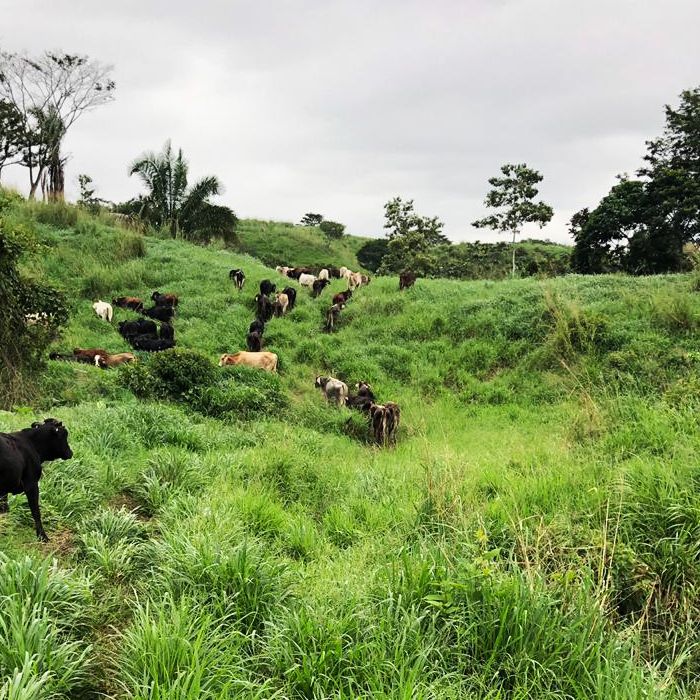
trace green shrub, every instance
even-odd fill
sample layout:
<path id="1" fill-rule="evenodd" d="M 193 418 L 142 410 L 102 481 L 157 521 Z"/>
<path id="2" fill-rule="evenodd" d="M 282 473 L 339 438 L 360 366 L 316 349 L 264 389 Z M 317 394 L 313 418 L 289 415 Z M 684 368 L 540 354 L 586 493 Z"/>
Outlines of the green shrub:
<path id="1" fill-rule="evenodd" d="M 69 229 L 75 227 L 78 221 L 78 215 L 79 211 L 77 207 L 63 203 L 43 203 L 33 202 L 29 207 L 32 214 L 37 222 L 43 224 L 59 229 Z"/>

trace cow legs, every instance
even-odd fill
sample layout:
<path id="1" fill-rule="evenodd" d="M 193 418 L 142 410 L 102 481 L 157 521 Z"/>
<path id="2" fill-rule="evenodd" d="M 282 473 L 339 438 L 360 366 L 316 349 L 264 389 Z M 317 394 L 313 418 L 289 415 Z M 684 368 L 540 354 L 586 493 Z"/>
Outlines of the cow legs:
<path id="1" fill-rule="evenodd" d="M 9 512 L 8 496 L 7 494 L 3 494 L 0 498 L 0 513 L 5 513 Z"/>
<path id="2" fill-rule="evenodd" d="M 25 492 L 34 521 L 37 537 L 41 541 L 46 542 L 48 541 L 48 537 L 45 532 L 42 524 L 39 503 L 39 487 L 37 482 L 25 485 Z"/>

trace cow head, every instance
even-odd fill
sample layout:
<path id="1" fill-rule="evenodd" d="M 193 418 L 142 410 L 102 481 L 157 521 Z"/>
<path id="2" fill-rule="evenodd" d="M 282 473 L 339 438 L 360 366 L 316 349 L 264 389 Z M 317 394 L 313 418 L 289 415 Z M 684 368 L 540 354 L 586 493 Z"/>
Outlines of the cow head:
<path id="1" fill-rule="evenodd" d="M 315 386 L 318 388 L 324 388 L 328 382 L 329 378 L 321 376 L 317 376 L 315 380 Z"/>
<path id="2" fill-rule="evenodd" d="M 157 298 L 161 296 L 159 291 L 154 291 L 151 296 L 151 300 L 155 302 L 157 299 Z"/>
<path id="3" fill-rule="evenodd" d="M 32 424 L 32 428 L 36 429 L 40 442 L 40 453 L 43 460 L 66 459 L 72 458 L 73 453 L 68 443 L 68 432 L 61 422 L 52 418 L 46 418 L 43 424 L 36 422 Z"/>

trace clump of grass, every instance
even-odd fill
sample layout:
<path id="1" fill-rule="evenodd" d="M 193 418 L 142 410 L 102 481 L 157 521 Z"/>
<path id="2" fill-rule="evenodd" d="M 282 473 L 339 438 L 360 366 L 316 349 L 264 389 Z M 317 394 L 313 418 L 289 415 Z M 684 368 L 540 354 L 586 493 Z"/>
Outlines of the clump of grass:
<path id="1" fill-rule="evenodd" d="M 689 333 L 695 330 L 698 326 L 699 317 L 694 304 L 689 294 L 680 291 L 671 293 L 665 291 L 659 293 L 652 298 L 651 307 L 652 317 L 657 325 L 673 333 Z"/>

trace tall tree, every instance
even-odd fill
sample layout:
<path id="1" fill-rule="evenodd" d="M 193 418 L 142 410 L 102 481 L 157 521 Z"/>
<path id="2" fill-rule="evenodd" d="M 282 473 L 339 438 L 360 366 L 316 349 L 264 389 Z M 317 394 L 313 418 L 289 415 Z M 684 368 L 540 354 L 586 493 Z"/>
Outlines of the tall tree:
<path id="1" fill-rule="evenodd" d="M 208 211 L 205 218 L 203 212 L 210 203 L 209 198 L 220 193 L 222 189 L 220 182 L 215 176 L 207 176 L 188 188 L 188 164 L 184 157 L 181 149 L 174 153 L 171 142 L 167 141 L 161 153 L 147 152 L 133 162 L 128 175 L 138 175 L 148 190 L 142 201 L 144 206 L 140 215 L 147 216 L 150 223 L 157 227 L 168 226 L 172 236 L 176 237 L 181 232 L 187 236 L 195 232 L 204 218 L 212 219 L 212 212 Z"/>
<path id="2" fill-rule="evenodd" d="M 572 220 L 572 229 L 576 243 L 572 258 L 574 268 L 582 272 L 598 272 L 616 268 L 636 275 L 678 271 L 685 264 L 684 243 L 700 241 L 700 87 L 681 93 L 679 107 L 665 106 L 666 123 L 662 136 L 646 143 L 645 165 L 637 172 L 638 180 L 622 176 L 620 180 L 585 219 Z"/>
<path id="3" fill-rule="evenodd" d="M 486 195 L 485 206 L 499 210 L 492 214 L 471 224 L 478 228 L 488 228 L 512 234 L 512 277 L 516 272 L 516 238 L 525 223 L 535 223 L 542 227 L 551 220 L 553 213 L 552 207 L 542 202 L 533 201 L 538 193 L 537 184 L 543 180 L 543 176 L 537 171 L 524 164 L 506 164 L 501 167 L 502 177 L 493 177 L 488 180 L 493 189 Z"/>
<path id="4" fill-rule="evenodd" d="M 343 237 L 346 226 L 341 223 L 327 220 L 323 220 L 318 226 L 326 238 L 329 248 L 332 241 L 341 239 Z"/>
<path id="5" fill-rule="evenodd" d="M 0 99 L 0 177 L 4 167 L 21 161 L 21 148 L 24 141 L 24 120 L 21 114 L 12 103 L 5 100 Z"/>
<path id="6" fill-rule="evenodd" d="M 439 246 L 449 244 L 447 237 L 442 233 L 443 223 L 436 217 L 428 217 L 416 214 L 412 200 L 403 201 L 401 197 L 396 197 L 385 204 L 385 229 L 387 229 L 388 249 L 382 260 L 379 272 L 394 273 L 409 269 L 424 276 L 433 272 L 435 260 L 434 250 Z"/>
<path id="7" fill-rule="evenodd" d="M 110 77 L 112 69 L 84 56 L 48 51 L 35 58 L 20 53 L 0 52 L 0 98 L 12 104 L 21 115 L 25 124 L 25 138 L 22 147 L 24 155 L 23 164 L 29 169 L 30 185 L 30 198 L 34 198 L 46 170 L 51 166 L 55 169 L 51 179 L 56 186 L 62 179 L 60 148 L 63 137 L 82 114 L 114 98 L 115 83 Z M 56 129 L 56 124 L 61 124 L 61 129 Z M 62 190 L 55 195 L 62 197 Z"/>

